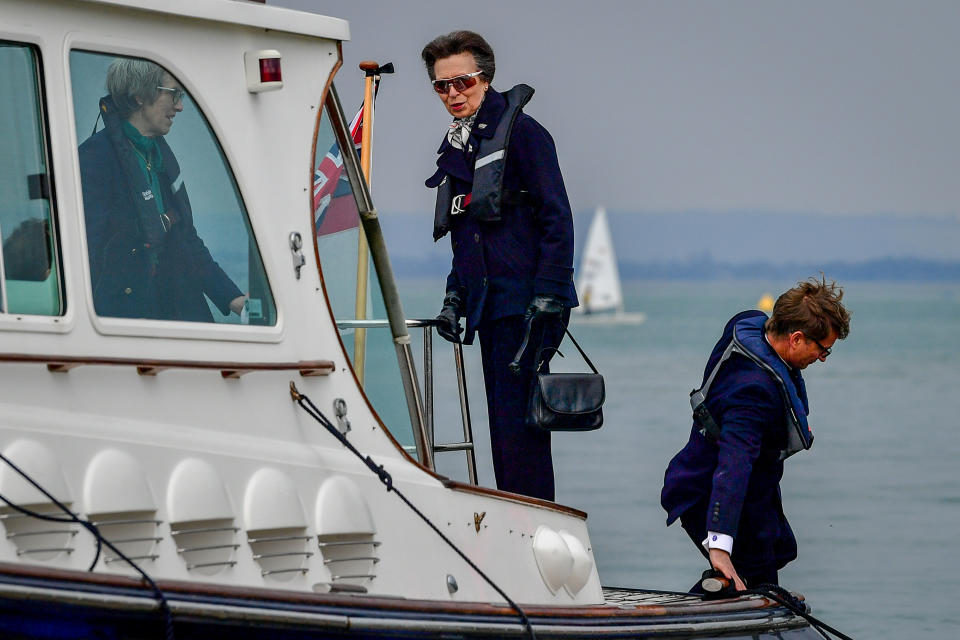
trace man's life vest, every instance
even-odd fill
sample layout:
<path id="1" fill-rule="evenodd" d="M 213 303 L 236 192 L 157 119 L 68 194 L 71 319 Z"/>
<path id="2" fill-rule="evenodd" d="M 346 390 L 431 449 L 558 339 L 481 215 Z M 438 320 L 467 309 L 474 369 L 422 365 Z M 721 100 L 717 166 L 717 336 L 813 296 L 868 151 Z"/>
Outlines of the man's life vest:
<path id="1" fill-rule="evenodd" d="M 521 110 L 534 94 L 534 89 L 524 84 L 519 84 L 503 94 L 507 104 L 492 137 L 480 140 L 474 164 L 473 181 L 471 191 L 466 198 L 457 203 L 459 213 L 469 205 L 468 215 L 483 222 L 493 222 L 501 219 L 501 209 L 504 204 L 513 204 L 522 200 L 522 194 L 504 194 L 503 184 L 509 141 L 514 123 Z M 449 229 L 449 222 L 455 197 L 451 181 L 445 178 L 438 187 L 435 212 L 434 240 L 439 240 Z"/>
<path id="2" fill-rule="evenodd" d="M 734 326 L 731 339 L 720 358 L 711 371 L 702 387 L 691 392 L 690 399 L 694 420 L 703 435 L 716 442 L 721 430 L 707 408 L 705 403 L 711 386 L 724 362 L 734 354 L 738 354 L 749 359 L 773 378 L 779 387 L 784 404 L 787 426 L 787 446 L 780 453 L 781 460 L 812 446 L 814 437 L 807 423 L 807 410 L 785 363 L 772 348 L 764 337 L 764 325 L 767 317 L 764 313 L 737 321 Z"/>

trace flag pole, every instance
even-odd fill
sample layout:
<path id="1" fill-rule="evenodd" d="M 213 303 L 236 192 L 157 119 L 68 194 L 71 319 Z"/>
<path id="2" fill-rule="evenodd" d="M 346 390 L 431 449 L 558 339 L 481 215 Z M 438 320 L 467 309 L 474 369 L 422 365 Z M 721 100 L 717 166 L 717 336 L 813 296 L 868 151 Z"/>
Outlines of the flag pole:
<path id="1" fill-rule="evenodd" d="M 374 84 L 379 78 L 378 72 L 380 67 L 376 61 L 362 61 L 358 67 L 365 72 L 363 110 L 361 136 L 361 170 L 369 188 L 372 189 L 371 173 L 372 155 L 372 135 L 374 115 Z M 356 291 L 355 318 L 362 320 L 367 319 L 367 301 L 369 270 L 368 261 L 369 250 L 366 237 L 361 225 L 359 229 L 358 242 L 357 284 Z M 354 333 L 354 369 L 361 387 L 364 383 L 366 341 L 366 329 L 358 327 Z"/>

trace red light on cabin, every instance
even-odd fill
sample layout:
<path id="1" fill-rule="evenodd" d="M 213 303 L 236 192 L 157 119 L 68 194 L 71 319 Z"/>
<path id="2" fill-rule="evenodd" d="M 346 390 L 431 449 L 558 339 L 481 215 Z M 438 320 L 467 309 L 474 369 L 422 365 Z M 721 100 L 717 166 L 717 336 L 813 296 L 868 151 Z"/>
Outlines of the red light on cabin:
<path id="1" fill-rule="evenodd" d="M 273 82 L 282 82 L 281 66 L 281 62 L 280 58 L 262 58 L 259 60 L 260 74 L 260 80 L 262 83 Z"/>

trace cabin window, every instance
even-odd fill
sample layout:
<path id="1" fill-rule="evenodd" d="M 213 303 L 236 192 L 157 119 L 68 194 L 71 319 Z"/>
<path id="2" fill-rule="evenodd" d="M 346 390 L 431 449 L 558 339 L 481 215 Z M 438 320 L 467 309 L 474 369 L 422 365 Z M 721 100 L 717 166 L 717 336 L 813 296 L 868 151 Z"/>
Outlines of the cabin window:
<path id="1" fill-rule="evenodd" d="M 389 327 L 383 298 L 366 245 L 353 188 L 344 169 L 343 151 L 331 124 L 333 110 L 340 108 L 331 92 L 319 123 L 313 167 L 312 192 L 313 219 L 323 284 L 347 354 L 370 402 L 395 439 L 413 456 L 417 455 L 396 352 Z"/>
<path id="2" fill-rule="evenodd" d="M 52 203 L 52 184 L 48 159 L 38 53 L 32 46 L 0 41 L 0 234 L 2 238 L 2 260 L 0 264 L 0 311 L 5 313 L 54 316 L 61 315 L 64 309 L 57 246 L 57 236 Z"/>
<path id="3" fill-rule="evenodd" d="M 150 60 L 72 50 L 70 62 L 91 286 L 95 311 L 99 316 L 142 319 L 268 325 L 276 324 L 276 311 L 259 252 L 238 187 L 214 132 L 182 82 L 173 73 Z"/>

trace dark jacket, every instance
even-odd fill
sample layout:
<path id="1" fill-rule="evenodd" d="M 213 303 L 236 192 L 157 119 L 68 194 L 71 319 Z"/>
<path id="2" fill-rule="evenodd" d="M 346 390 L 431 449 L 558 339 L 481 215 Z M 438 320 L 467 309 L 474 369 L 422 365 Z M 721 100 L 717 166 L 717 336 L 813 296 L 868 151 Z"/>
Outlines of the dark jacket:
<path id="1" fill-rule="evenodd" d="M 668 525 L 691 509 L 704 512 L 706 529 L 735 537 L 734 563 L 739 567 L 782 567 L 796 556 L 796 541 L 782 511 L 779 484 L 784 468 L 779 452 L 786 446 L 787 426 L 784 401 L 773 378 L 744 356 L 734 354 L 722 367 L 713 383 L 706 401 L 707 407 L 720 427 L 720 436 L 715 443 L 701 434 L 698 425 L 693 424 L 687 445 L 671 460 L 665 473 L 661 502 L 668 515 Z M 760 312 L 740 313 L 728 322 L 708 361 L 704 374 L 705 379 L 729 342 L 734 324 L 743 318 Z M 790 373 L 803 405 L 807 405 L 805 387 L 799 370 L 790 368 Z"/>
<path id="2" fill-rule="evenodd" d="M 163 169 L 159 176 L 161 195 L 169 220 L 161 218 L 146 178 L 122 129 L 111 100 L 105 97 L 100 103 L 106 127 L 80 145 L 79 153 L 84 210 L 94 303 L 97 314 L 103 316 L 212 322 L 213 318 L 205 298 L 205 293 L 224 314 L 229 313 L 229 302 L 243 294 L 213 259 L 194 227 L 192 209 L 180 176 L 178 162 L 164 139 L 157 140 L 163 156 Z"/>
<path id="3" fill-rule="evenodd" d="M 483 322 L 523 313 L 535 294 L 553 294 L 570 307 L 576 306 L 577 299 L 573 283 L 573 229 L 572 216 L 557 158 L 554 142 L 549 133 L 531 117 L 521 112 L 517 117 L 509 139 L 503 185 L 506 195 L 499 221 L 484 222 L 471 217 L 470 212 L 450 218 L 450 231 L 453 254 L 452 268 L 447 281 L 447 289 L 460 289 L 465 299 L 466 343 L 472 342 L 474 331 Z M 451 146 L 445 137 L 438 151 L 437 172 L 425 182 L 428 187 L 437 187 L 445 177 L 452 181 L 455 194 L 469 194 L 473 181 L 473 166 L 481 138 L 491 138 L 506 108 L 506 99 L 492 88 L 486 94 L 472 129 L 466 152 Z"/>

